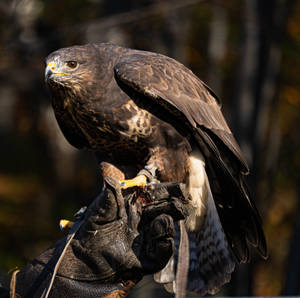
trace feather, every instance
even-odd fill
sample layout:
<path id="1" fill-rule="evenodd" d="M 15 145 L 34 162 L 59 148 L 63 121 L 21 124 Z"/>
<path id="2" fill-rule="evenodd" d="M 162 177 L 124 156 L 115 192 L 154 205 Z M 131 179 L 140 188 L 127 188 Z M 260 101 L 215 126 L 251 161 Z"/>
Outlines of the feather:
<path id="1" fill-rule="evenodd" d="M 202 163 L 202 168 L 199 168 L 200 175 L 204 175 L 204 185 L 190 183 L 190 187 L 205 187 L 206 191 L 204 193 L 205 198 L 193 198 L 193 200 L 201 200 L 203 205 L 205 205 L 205 213 L 202 213 L 201 228 L 196 229 L 188 232 L 189 240 L 189 270 L 187 288 L 187 292 L 195 292 L 199 295 L 214 294 L 226 283 L 230 281 L 231 274 L 235 268 L 236 260 L 232 252 L 221 224 L 210 187 L 209 180 L 205 173 L 204 163 Z M 178 258 L 179 234 L 177 232 L 175 242 L 177 250 L 173 258 L 168 264 L 155 278 L 156 282 L 164 283 L 167 290 L 176 291 L 177 286 L 174 272 L 178 269 Z M 196 160 L 194 156 L 194 163 L 204 162 L 201 159 Z M 192 192 L 197 196 L 202 192 Z"/>

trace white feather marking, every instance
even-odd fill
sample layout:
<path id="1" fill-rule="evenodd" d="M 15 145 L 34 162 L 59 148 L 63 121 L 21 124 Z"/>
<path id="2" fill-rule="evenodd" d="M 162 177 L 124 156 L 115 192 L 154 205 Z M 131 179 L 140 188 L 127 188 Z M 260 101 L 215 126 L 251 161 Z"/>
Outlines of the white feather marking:
<path id="1" fill-rule="evenodd" d="M 128 122 L 131 122 L 135 124 L 136 126 L 138 119 L 139 121 L 140 116 L 141 115 L 138 114 L 134 115 L 131 119 L 130 118 Z"/>
<path id="2" fill-rule="evenodd" d="M 165 267 L 159 272 L 155 274 L 154 275 L 154 280 L 159 283 L 168 283 L 173 282 L 174 278 L 175 280 L 174 267 L 174 257 L 172 256 Z"/>
<path id="3" fill-rule="evenodd" d="M 188 190 L 192 198 L 193 211 L 186 220 L 186 226 L 189 231 L 195 231 L 200 229 L 202 223 L 205 216 L 206 204 L 207 190 L 206 183 L 205 160 L 203 156 L 199 150 L 195 150 L 189 158 L 189 169 Z"/>

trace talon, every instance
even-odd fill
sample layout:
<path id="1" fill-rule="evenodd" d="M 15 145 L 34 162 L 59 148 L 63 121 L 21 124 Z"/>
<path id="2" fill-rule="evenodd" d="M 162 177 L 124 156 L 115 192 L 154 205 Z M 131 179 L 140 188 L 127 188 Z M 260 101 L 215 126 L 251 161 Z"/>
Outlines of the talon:
<path id="1" fill-rule="evenodd" d="M 120 180 L 121 188 L 121 189 L 125 189 L 133 187 L 140 187 L 144 189 L 145 191 L 147 188 L 147 177 L 144 175 L 140 175 L 132 179 L 126 180 Z"/>
<path id="2" fill-rule="evenodd" d="M 62 219 L 61 221 L 60 219 L 59 225 L 61 230 L 63 231 L 68 228 L 69 229 L 71 229 L 74 224 L 74 222 L 68 220 Z"/>

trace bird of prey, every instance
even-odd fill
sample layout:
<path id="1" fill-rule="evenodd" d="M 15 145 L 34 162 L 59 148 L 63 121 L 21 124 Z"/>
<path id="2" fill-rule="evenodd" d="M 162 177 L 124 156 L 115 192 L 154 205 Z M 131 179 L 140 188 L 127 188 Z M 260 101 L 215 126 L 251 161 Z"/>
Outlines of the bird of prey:
<path id="1" fill-rule="evenodd" d="M 60 49 L 50 54 L 46 59 L 45 81 L 51 93 L 53 106 L 58 123 L 66 139 L 77 148 L 87 148 L 93 151 L 97 157 L 103 177 L 109 175 L 121 181 L 123 187 L 143 186 L 153 179 L 162 182 L 178 182 L 186 184 L 191 200 L 192 212 L 184 222 L 189 236 L 190 257 L 187 290 L 201 294 L 214 293 L 229 280 L 236 263 L 243 263 L 249 261 L 249 250 L 252 245 L 264 259 L 267 255 L 266 243 L 259 214 L 248 192 L 244 177 L 249 171 L 247 163 L 222 114 L 220 101 L 210 88 L 205 84 L 190 70 L 176 60 L 160 54 L 126 48 L 106 43 L 97 43 Z M 155 277 L 158 282 L 167 283 L 174 282 L 174 261 Z"/>

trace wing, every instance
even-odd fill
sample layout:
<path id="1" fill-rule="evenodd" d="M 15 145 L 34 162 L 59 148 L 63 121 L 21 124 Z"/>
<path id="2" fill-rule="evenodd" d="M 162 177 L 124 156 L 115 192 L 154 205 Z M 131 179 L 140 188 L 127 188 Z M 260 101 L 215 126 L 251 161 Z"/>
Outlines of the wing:
<path id="1" fill-rule="evenodd" d="M 157 116 L 170 123 L 180 130 L 182 126 L 186 127 L 185 131 L 190 133 L 201 149 L 206 158 L 207 169 L 214 199 L 224 229 L 235 255 L 240 262 L 247 262 L 249 258 L 248 243 L 252 244 L 263 257 L 267 256 L 266 242 L 261 226 L 260 218 L 256 208 L 247 191 L 243 175 L 248 173 L 248 166 L 222 114 L 220 102 L 211 90 L 187 68 L 175 60 L 162 55 L 148 52 L 130 50 L 126 55 L 122 57 L 114 68 L 116 80 L 121 88 L 139 105 Z"/>
<path id="2" fill-rule="evenodd" d="M 247 163 L 224 118 L 221 111 L 221 105 L 219 100 L 209 87 L 206 85 L 187 68 L 175 60 L 162 55 L 148 52 L 137 51 L 134 54 L 123 57 L 115 67 L 115 74 L 120 83 L 126 85 L 125 89 L 130 88 L 144 95 L 153 101 L 150 105 L 157 104 L 162 106 L 182 121 L 188 121 L 189 125 L 192 129 L 205 128 L 215 135 L 230 151 L 240 164 L 242 172 L 246 173 L 249 171 Z M 210 149 L 215 152 L 216 148 L 213 145 Z M 214 154 L 219 154 L 217 150 Z"/>

